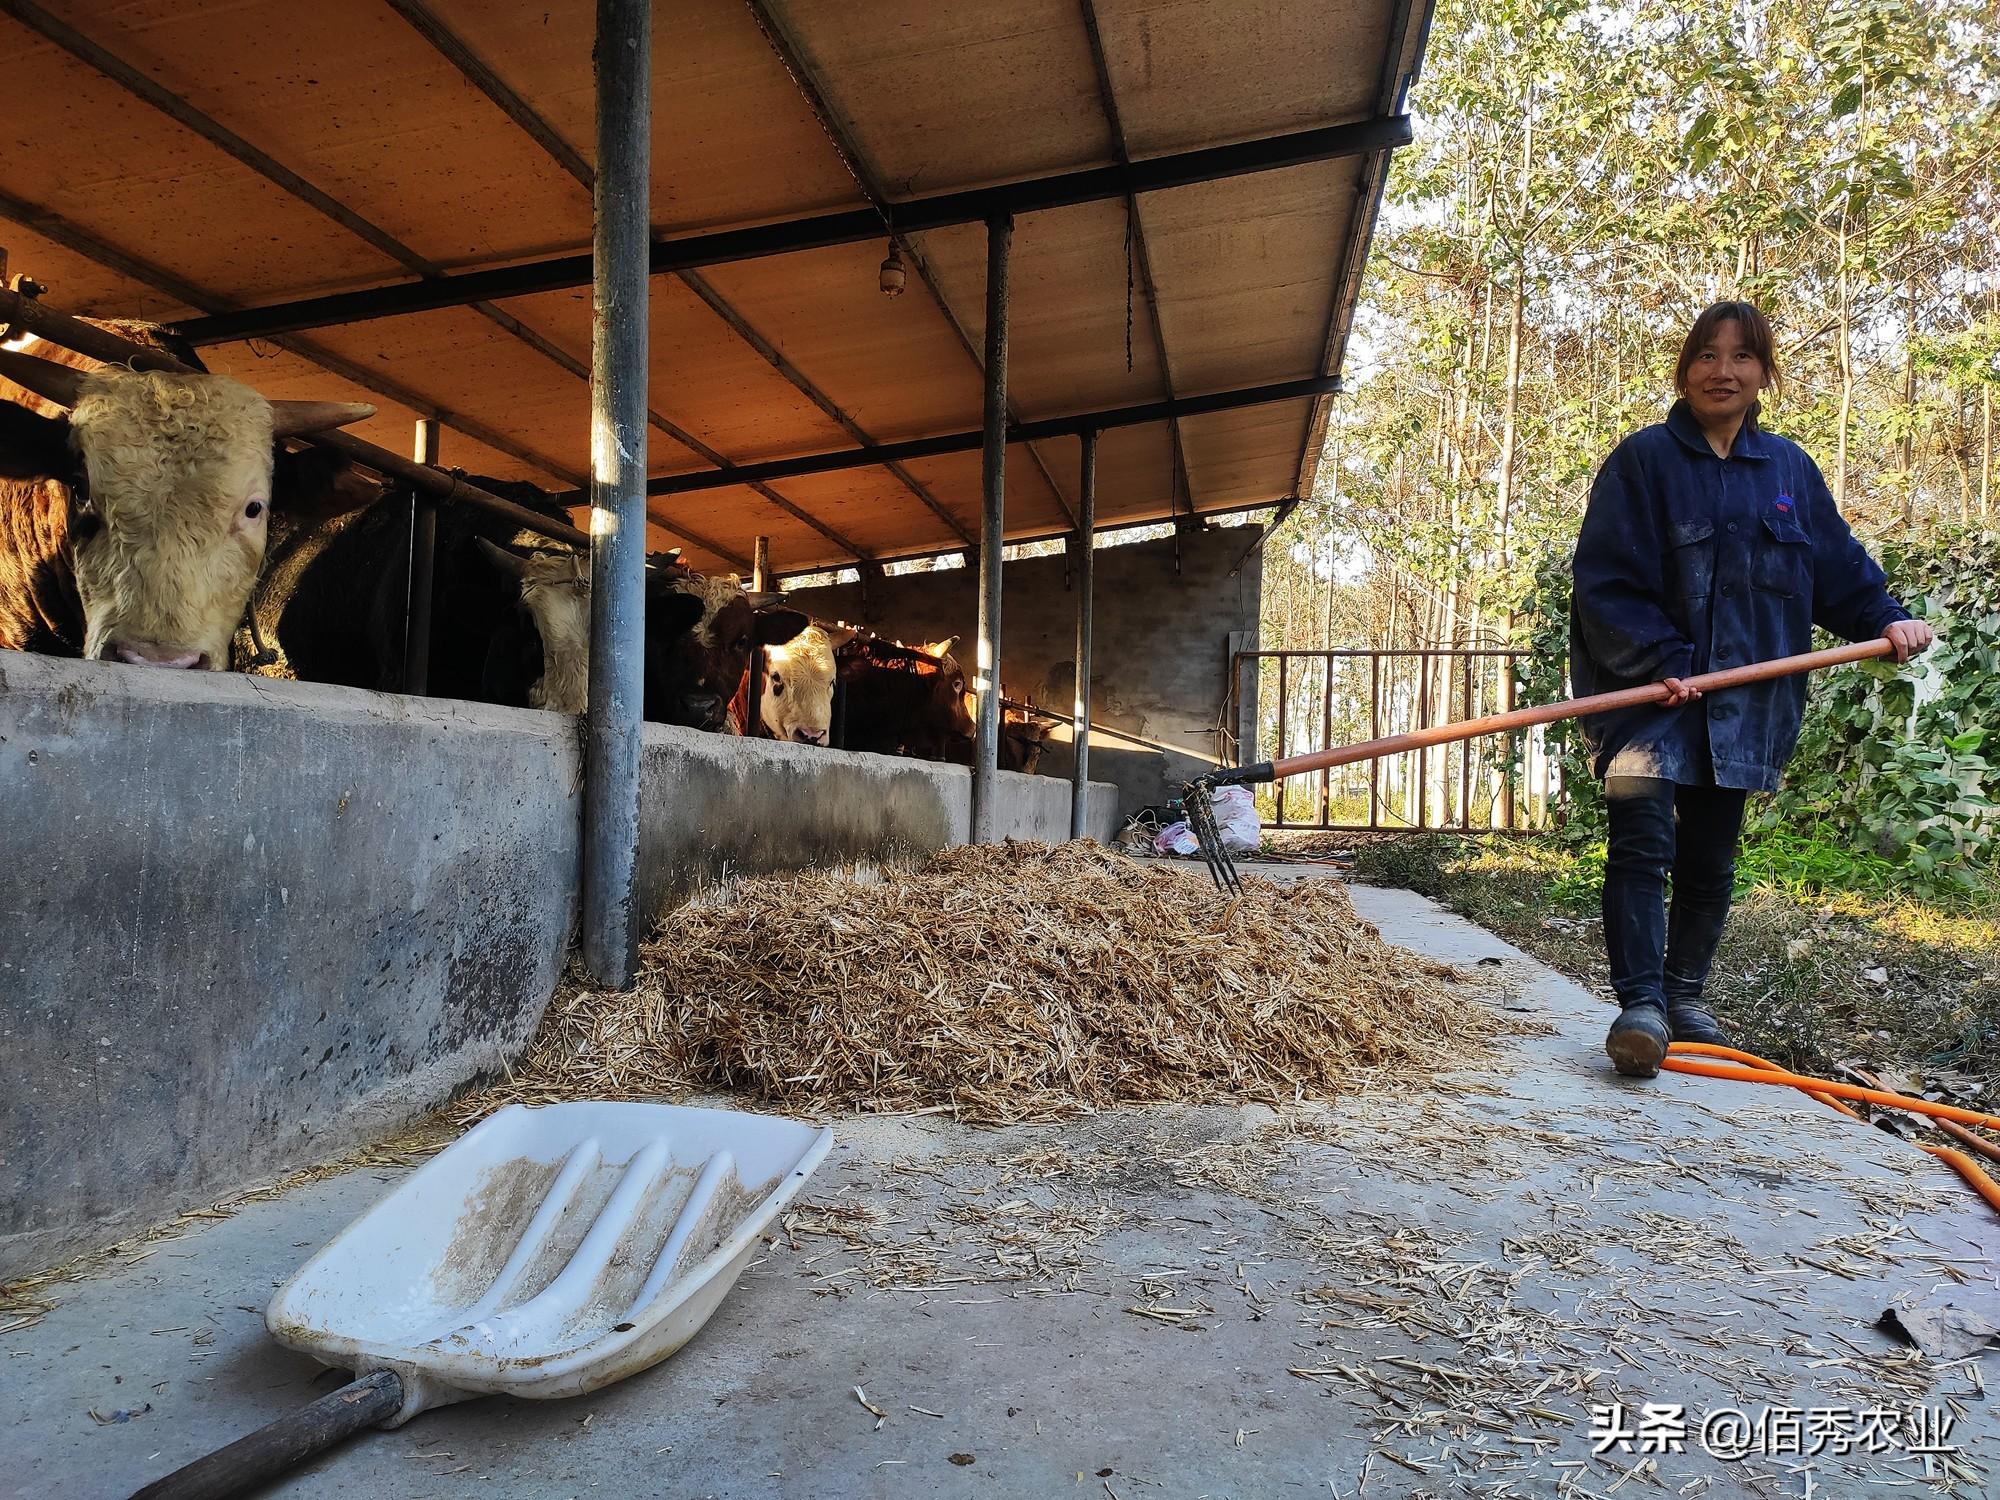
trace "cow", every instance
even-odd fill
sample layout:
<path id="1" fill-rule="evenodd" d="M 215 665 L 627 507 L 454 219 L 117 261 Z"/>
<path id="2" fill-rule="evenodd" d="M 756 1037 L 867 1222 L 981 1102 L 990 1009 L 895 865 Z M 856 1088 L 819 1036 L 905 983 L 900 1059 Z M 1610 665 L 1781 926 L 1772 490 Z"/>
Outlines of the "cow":
<path id="1" fill-rule="evenodd" d="M 411 556 L 410 491 L 400 488 L 368 511 L 303 525 L 274 524 L 267 568 L 252 601 L 250 624 L 237 639 L 238 664 L 251 667 L 262 649 L 277 659 L 256 669 L 302 680 L 397 692 L 406 684 L 406 638 Z M 425 691 L 433 696 L 524 706 L 543 669 L 519 637 L 534 634 L 516 619 L 521 594 L 518 579 L 496 568 L 481 546 L 507 545 L 526 535 L 515 521 L 468 504 L 448 503 L 437 507 L 431 577 L 431 608 Z M 468 482 L 549 518 L 567 522 L 568 510 L 532 484 L 468 475 Z"/>
<path id="2" fill-rule="evenodd" d="M 831 741 L 838 650 L 857 634 L 846 626 L 824 626 L 814 623 L 788 642 L 766 647 L 757 714 L 746 712 L 751 683 L 747 673 L 735 712 L 751 735 L 826 747 Z"/>
<path id="3" fill-rule="evenodd" d="M 950 653 L 957 637 L 930 644 L 920 650 L 864 635 L 848 642 L 836 652 L 838 683 L 844 700 L 840 741 L 842 748 L 946 761 L 956 740 L 970 741 L 975 728 L 967 704 L 967 682 L 962 668 Z"/>
<path id="4" fill-rule="evenodd" d="M 715 732 L 733 732 L 731 701 L 747 671 L 753 648 L 787 643 L 810 623 L 796 609 L 754 608 L 735 577 L 706 577 L 687 568 L 672 554 L 649 560 L 646 576 L 644 718 Z M 496 547 L 487 549 L 493 566 L 514 578 L 536 655 L 534 680 L 544 702 L 530 705 L 581 711 L 587 686 L 590 584 L 587 562 L 579 557 L 565 574 L 553 554 L 516 556 Z"/>
<path id="5" fill-rule="evenodd" d="M 494 567 L 518 580 L 521 613 L 526 617 L 498 633 L 488 655 L 486 686 L 494 697 L 507 692 L 505 681 L 527 679 L 526 706 L 579 715 L 587 707 L 590 613 L 590 558 L 574 550 L 535 546 L 526 532 L 515 541 L 532 549 L 521 553 L 478 539 Z M 504 677 L 510 657 L 519 663 L 514 679 Z"/>
<path id="6" fill-rule="evenodd" d="M 110 367 L 91 369 L 14 350 L 0 350 L 0 376 L 67 413 L 56 417 L 20 403 L 0 403 L 0 647 L 169 668 L 223 670 L 230 664 L 229 644 L 264 559 L 272 513 L 299 503 L 325 511 L 355 502 L 338 457 L 280 458 L 274 445 L 287 438 L 329 430 L 373 415 L 368 404 L 269 400 L 231 378 L 202 372 L 183 374 Z M 126 338 L 143 325 L 111 324 Z"/>

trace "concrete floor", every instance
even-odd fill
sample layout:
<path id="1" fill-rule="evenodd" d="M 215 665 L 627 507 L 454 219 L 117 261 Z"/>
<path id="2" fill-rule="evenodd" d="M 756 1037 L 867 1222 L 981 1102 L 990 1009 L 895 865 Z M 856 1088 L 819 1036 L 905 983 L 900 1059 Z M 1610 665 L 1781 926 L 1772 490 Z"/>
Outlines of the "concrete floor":
<path id="1" fill-rule="evenodd" d="M 1930 1363 L 1871 1326 L 1896 1297 L 1945 1298 L 2000 1316 L 2000 1231 L 1952 1174 L 1908 1145 L 1781 1090 L 1671 1076 L 1641 1085 L 1617 1080 L 1600 1054 L 1604 1003 L 1481 931 L 1404 892 L 1357 890 L 1356 903 L 1394 941 L 1496 978 L 1500 1003 L 1557 1029 L 1510 1043 L 1499 1066 L 1465 1071 L 1435 1091 L 1361 1091 L 1327 1107 L 1124 1110 L 1058 1126 L 973 1131 L 930 1119 L 835 1121 L 840 1141 L 780 1233 L 699 1337 L 662 1367 L 587 1398 L 543 1404 L 488 1398 L 358 1438 L 271 1491 L 289 1497 L 1107 1497 L 1662 1495 L 1846 1497 L 1898 1487 L 1986 1495 L 2000 1466 L 2000 1360 Z M 62 1303 L 35 1325 L 0 1334 L 0 1494 L 115 1497 L 341 1382 L 264 1337 L 260 1312 L 275 1285 L 397 1178 L 396 1169 L 370 1168 L 322 1181 L 156 1245 L 138 1264 L 55 1289 Z M 1592 1454 L 1591 1405 L 1680 1403 L 1696 1430 L 1705 1411 L 1809 1409 L 1928 1408 L 1953 1415 L 1949 1460 L 1864 1451 L 1715 1458 L 1692 1440 L 1628 1480 L 1639 1453 Z M 888 1414 L 879 1431 L 854 1386 Z"/>

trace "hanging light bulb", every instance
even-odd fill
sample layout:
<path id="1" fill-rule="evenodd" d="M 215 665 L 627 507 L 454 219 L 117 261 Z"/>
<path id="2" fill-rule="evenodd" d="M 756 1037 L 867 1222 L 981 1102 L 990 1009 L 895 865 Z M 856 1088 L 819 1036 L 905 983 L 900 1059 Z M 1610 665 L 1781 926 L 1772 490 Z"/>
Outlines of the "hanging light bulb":
<path id="1" fill-rule="evenodd" d="M 898 296 L 904 291 L 907 281 L 907 271 L 902 255 L 900 244 L 892 240 L 886 257 L 879 269 L 879 286 L 884 295 L 892 298 Z"/>

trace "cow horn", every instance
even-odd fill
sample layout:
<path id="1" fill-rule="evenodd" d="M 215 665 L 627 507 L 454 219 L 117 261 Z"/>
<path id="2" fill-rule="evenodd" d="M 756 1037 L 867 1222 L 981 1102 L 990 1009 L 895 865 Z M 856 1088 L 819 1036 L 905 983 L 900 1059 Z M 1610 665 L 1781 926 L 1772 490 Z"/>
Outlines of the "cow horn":
<path id="1" fill-rule="evenodd" d="M 517 580 L 525 580 L 526 566 L 525 559 L 508 549 L 500 546 L 482 536 L 474 538 L 496 568 Z"/>
<path id="2" fill-rule="evenodd" d="M 16 351 L 0 350 L 0 376 L 49 401 L 72 409 L 79 399 L 86 372 Z"/>
<path id="3" fill-rule="evenodd" d="M 372 417 L 377 409 L 372 404 L 319 401 L 274 400 L 269 403 L 272 409 L 274 439 L 312 434 L 348 425 Z"/>

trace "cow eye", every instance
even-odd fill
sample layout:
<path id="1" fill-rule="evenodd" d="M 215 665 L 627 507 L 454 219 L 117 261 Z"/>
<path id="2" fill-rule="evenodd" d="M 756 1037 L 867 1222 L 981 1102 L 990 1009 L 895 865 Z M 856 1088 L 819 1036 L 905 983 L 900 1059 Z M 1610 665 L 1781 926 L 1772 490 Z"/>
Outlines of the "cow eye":
<path id="1" fill-rule="evenodd" d="M 87 540 L 101 531 L 103 527 L 102 517 L 94 507 L 86 503 L 74 507 L 69 527 L 72 539 L 78 541 Z"/>
<path id="2" fill-rule="evenodd" d="M 783 684 L 781 680 L 773 679 L 771 686 L 771 690 L 773 698 L 782 697 L 784 689 Z"/>
<path id="3" fill-rule="evenodd" d="M 962 676 L 954 678 L 954 684 L 953 691 L 962 694 L 965 690 L 965 682 Z"/>
<path id="4" fill-rule="evenodd" d="M 264 507 L 263 502 L 256 500 L 252 500 L 246 504 L 243 513 L 246 519 L 254 519 L 263 513 Z"/>

